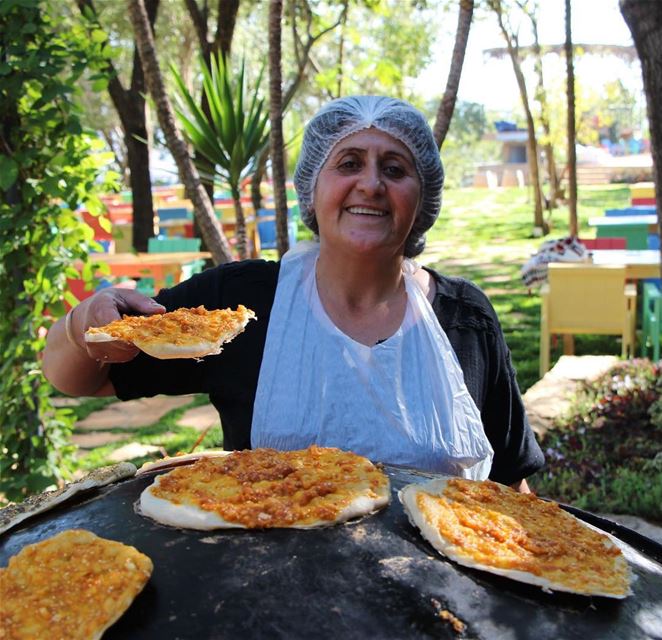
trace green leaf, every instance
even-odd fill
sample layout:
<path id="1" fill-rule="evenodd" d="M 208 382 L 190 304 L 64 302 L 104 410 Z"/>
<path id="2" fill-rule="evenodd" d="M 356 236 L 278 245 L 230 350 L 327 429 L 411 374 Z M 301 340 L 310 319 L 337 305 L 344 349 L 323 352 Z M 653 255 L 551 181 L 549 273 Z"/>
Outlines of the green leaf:
<path id="1" fill-rule="evenodd" d="M 93 91 L 98 92 L 105 90 L 108 86 L 108 82 L 109 82 L 108 78 L 100 78 L 95 80 L 91 83 L 91 87 Z"/>
<path id="2" fill-rule="evenodd" d="M 93 42 L 99 44 L 105 42 L 108 38 L 106 32 L 101 29 L 95 29 L 90 32 L 89 36 Z"/>
<path id="3" fill-rule="evenodd" d="M 19 166 L 10 156 L 0 155 L 0 189 L 6 191 L 14 185 L 18 176 Z"/>

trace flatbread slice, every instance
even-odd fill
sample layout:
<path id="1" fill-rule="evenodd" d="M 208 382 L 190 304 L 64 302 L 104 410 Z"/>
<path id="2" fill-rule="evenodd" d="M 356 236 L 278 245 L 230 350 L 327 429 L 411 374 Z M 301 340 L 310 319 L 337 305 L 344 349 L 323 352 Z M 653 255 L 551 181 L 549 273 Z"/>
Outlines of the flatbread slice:
<path id="1" fill-rule="evenodd" d="M 92 343 L 122 340 L 133 344 L 142 351 L 158 359 L 195 358 L 219 354 L 222 350 L 222 345 L 230 341 L 243 331 L 250 320 L 256 318 L 254 312 L 240 304 L 236 309 L 208 310 L 201 306 L 194 308 L 181 308 L 171 312 L 146 316 L 127 316 L 101 327 L 90 327 L 85 334 L 85 340 Z"/>
<path id="2" fill-rule="evenodd" d="M 21 522 L 35 515 L 51 509 L 69 499 L 82 492 L 101 487 L 135 475 L 136 471 L 136 466 L 129 462 L 123 462 L 94 470 L 84 477 L 59 489 L 32 495 L 22 502 L 10 505 L 0 510 L 0 534 L 12 528 Z"/>
<path id="3" fill-rule="evenodd" d="M 142 514 L 164 524 L 176 527 L 204 530 L 224 528 L 273 528 L 277 527 L 307 529 L 332 525 L 374 512 L 388 504 L 390 497 L 389 477 L 364 457 L 338 449 L 313 446 L 304 450 L 281 452 L 266 448 L 234 452 L 222 458 L 204 458 L 191 465 L 180 467 L 160 476 L 141 493 L 139 509 Z"/>
<path id="4" fill-rule="evenodd" d="M 96 640 L 125 612 L 149 579 L 153 568 L 152 560 L 132 547 L 99 537 L 86 530 L 67 530 L 46 540 L 27 546 L 10 559 L 7 567 L 0 569 L 0 638 L 11 640 L 33 640 L 39 638 L 66 638 L 70 640 Z"/>
<path id="5" fill-rule="evenodd" d="M 512 579 L 542 587 L 545 591 L 562 591 L 576 594 L 623 598 L 630 594 L 630 569 L 619 548 L 610 539 L 560 508 L 558 504 L 542 500 L 531 494 L 523 494 L 491 481 L 475 481 L 458 478 L 439 478 L 422 485 L 416 484 L 406 485 L 398 495 L 410 520 L 421 532 L 424 538 L 442 554 L 462 565 L 508 577 Z"/>

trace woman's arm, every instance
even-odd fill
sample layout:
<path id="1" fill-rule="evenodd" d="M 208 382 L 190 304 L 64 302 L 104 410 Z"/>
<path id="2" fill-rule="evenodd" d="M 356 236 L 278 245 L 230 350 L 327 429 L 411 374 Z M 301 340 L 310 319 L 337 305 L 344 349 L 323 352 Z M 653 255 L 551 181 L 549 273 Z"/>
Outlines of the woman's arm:
<path id="1" fill-rule="evenodd" d="M 138 292 L 124 289 L 107 288 L 85 300 L 69 312 L 66 317 L 59 320 L 49 331 L 43 357 L 43 370 L 46 377 L 59 391 L 74 396 L 93 396 L 114 395 L 114 388 L 108 377 L 108 363 L 130 362 L 138 353 L 138 349 L 127 343 L 119 341 L 100 343 L 85 343 L 84 334 L 90 326 L 102 326 L 120 318 L 125 314 L 135 314 L 150 315 L 164 312 L 166 308 Z"/>

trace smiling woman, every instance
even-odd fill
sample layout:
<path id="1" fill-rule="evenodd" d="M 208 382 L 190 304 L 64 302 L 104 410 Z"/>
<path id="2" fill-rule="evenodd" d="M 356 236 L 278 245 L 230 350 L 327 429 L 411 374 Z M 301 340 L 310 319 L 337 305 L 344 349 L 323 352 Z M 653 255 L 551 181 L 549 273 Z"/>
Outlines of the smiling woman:
<path id="1" fill-rule="evenodd" d="M 374 129 L 368 129 L 353 134 L 336 146 L 321 171 L 315 191 L 314 206 L 320 237 L 326 243 L 336 242 L 335 250 L 341 253 L 347 250 L 369 251 L 372 247 L 397 255 L 403 253 L 403 246 L 411 230 L 417 211 L 420 198 L 421 186 L 412 155 L 405 145 L 384 132 Z"/>
<path id="2" fill-rule="evenodd" d="M 114 393 L 124 399 L 160 394 L 207 393 L 221 415 L 225 449 L 266 448 L 297 451 L 314 444 L 350 450 L 375 461 L 477 479 L 489 478 L 526 489 L 524 478 L 542 466 L 542 455 L 528 424 L 503 335 L 491 304 L 474 284 L 419 267 L 413 260 L 425 247 L 425 234 L 438 218 L 444 174 L 437 147 L 424 116 L 407 102 L 379 96 L 354 96 L 331 101 L 307 125 L 294 179 L 304 221 L 316 235 L 314 242 L 297 244 L 280 262 L 248 261 L 218 266 L 156 295 L 156 306 L 136 292 L 106 289 L 83 302 L 73 317 L 68 336 L 58 324 L 50 334 L 44 369 L 56 386 L 76 395 Z M 115 320 L 121 313 L 155 313 L 182 307 L 233 308 L 241 304 L 253 310 L 258 318 L 219 355 L 201 360 L 157 360 L 122 343 L 83 344 L 83 331 Z M 113 364 L 99 368 L 96 359 Z"/>

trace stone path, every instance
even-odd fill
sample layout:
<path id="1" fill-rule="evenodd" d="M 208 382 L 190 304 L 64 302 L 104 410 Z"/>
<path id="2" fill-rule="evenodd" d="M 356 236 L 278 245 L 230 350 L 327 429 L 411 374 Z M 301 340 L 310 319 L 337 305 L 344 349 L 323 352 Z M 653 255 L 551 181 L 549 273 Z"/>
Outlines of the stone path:
<path id="1" fill-rule="evenodd" d="M 557 417 L 562 415 L 568 410 L 573 395 L 582 382 L 594 380 L 607 371 L 618 362 L 618 358 L 614 356 L 561 356 L 556 365 L 524 394 L 523 398 L 531 426 L 538 436 L 542 436 Z"/>
<path id="2" fill-rule="evenodd" d="M 78 446 L 82 453 L 101 446 L 130 438 L 130 431 L 154 424 L 170 411 L 191 403 L 195 396 L 155 396 L 157 397 L 111 403 L 101 410 L 91 413 L 86 419 L 77 422 L 72 440 Z M 193 428 L 201 432 L 215 425 L 220 425 L 218 413 L 212 405 L 208 404 L 187 410 L 177 421 L 177 425 Z M 160 452 L 164 453 L 159 446 L 145 445 L 135 442 L 130 442 L 111 453 L 111 460 L 118 462 Z M 122 429 L 121 433 L 113 430 Z"/>

